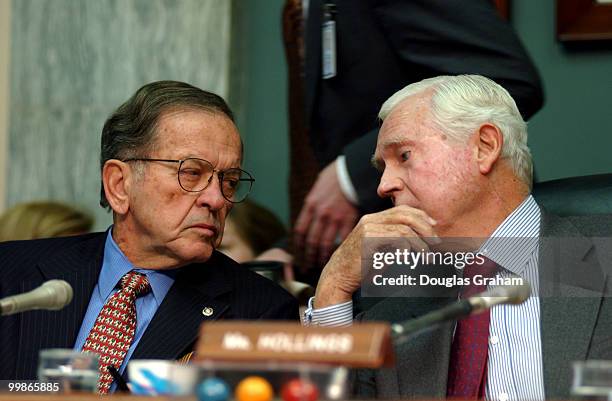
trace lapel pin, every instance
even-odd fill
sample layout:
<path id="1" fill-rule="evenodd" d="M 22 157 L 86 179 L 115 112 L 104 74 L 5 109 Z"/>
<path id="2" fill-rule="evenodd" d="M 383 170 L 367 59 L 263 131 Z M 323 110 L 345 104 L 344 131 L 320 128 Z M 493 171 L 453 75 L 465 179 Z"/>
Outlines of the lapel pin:
<path id="1" fill-rule="evenodd" d="M 214 312 L 213 308 L 209 307 L 206 307 L 202 310 L 202 314 L 205 316 L 210 317 Z"/>

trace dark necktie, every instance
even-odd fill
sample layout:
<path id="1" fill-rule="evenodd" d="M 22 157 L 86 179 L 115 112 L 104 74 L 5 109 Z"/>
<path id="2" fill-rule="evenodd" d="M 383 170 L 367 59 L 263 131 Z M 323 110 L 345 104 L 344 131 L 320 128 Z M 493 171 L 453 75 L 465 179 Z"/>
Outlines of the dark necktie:
<path id="1" fill-rule="evenodd" d="M 100 355 L 98 393 L 103 394 L 108 393 L 114 378 L 108 370 L 110 364 L 118 370 L 122 364 L 134 337 L 136 326 L 136 298 L 149 292 L 151 288 L 146 275 L 131 271 L 122 277 L 119 290 L 109 298 L 101 310 L 83 346 L 83 351 L 89 351 Z"/>
<path id="2" fill-rule="evenodd" d="M 484 398 L 484 392 L 486 380 L 490 318 L 490 312 L 488 310 L 479 314 L 472 315 L 457 322 L 451 350 L 447 387 L 447 397 L 457 397 L 467 399 Z M 485 263 L 479 265 L 475 264 L 464 267 L 464 278 L 470 278 L 470 285 L 465 287 L 461 294 L 461 298 L 467 298 L 486 290 L 486 285 L 474 285 L 473 279 L 476 274 L 485 277 L 493 277 L 498 269 L 498 265 L 489 259 L 485 259 Z"/>

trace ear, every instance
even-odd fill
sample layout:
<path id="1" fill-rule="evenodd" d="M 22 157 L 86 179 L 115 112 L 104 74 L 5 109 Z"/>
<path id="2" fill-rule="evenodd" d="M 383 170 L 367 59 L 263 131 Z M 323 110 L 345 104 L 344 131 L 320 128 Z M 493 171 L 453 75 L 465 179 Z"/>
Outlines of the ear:
<path id="1" fill-rule="evenodd" d="M 123 215 L 127 213 L 129 209 L 129 196 L 128 196 L 132 178 L 130 167 L 125 163 L 116 159 L 112 159 L 105 162 L 102 172 L 102 179 L 106 196 L 110 206 L 115 213 Z"/>
<path id="2" fill-rule="evenodd" d="M 477 148 L 477 161 L 479 168 L 481 174 L 488 174 L 501 156 L 503 144 L 503 134 L 497 126 L 486 122 L 485 124 L 481 125 L 476 133 L 475 137 Z"/>

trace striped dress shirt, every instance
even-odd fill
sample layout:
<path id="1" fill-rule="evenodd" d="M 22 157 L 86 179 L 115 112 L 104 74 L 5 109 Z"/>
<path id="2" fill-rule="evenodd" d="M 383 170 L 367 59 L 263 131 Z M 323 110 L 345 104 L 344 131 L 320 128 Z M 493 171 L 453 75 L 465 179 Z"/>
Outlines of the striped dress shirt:
<path id="1" fill-rule="evenodd" d="M 489 400 L 509 401 L 520 400 L 545 400 L 540 323 L 540 301 L 537 295 L 538 281 L 538 257 L 541 211 L 531 194 L 513 211 L 481 246 L 480 251 L 500 266 L 499 276 L 507 278 L 520 276 L 532 286 L 532 296 L 525 302 L 519 305 L 499 305 L 492 308 L 490 314 L 488 365 L 485 398 Z M 312 309 L 312 297 L 303 318 L 306 325 L 341 326 L 351 325 L 352 320 L 352 301 L 319 309 Z"/>

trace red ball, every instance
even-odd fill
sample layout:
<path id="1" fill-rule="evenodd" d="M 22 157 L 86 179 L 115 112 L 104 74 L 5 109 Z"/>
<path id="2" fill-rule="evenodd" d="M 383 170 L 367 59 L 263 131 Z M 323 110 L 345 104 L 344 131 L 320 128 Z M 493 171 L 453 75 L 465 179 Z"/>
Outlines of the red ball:
<path id="1" fill-rule="evenodd" d="M 319 391 L 315 384 L 308 380 L 305 380 L 296 378 L 291 380 L 284 384 L 281 390 L 281 396 L 284 401 L 316 401 L 319 396 Z"/>

